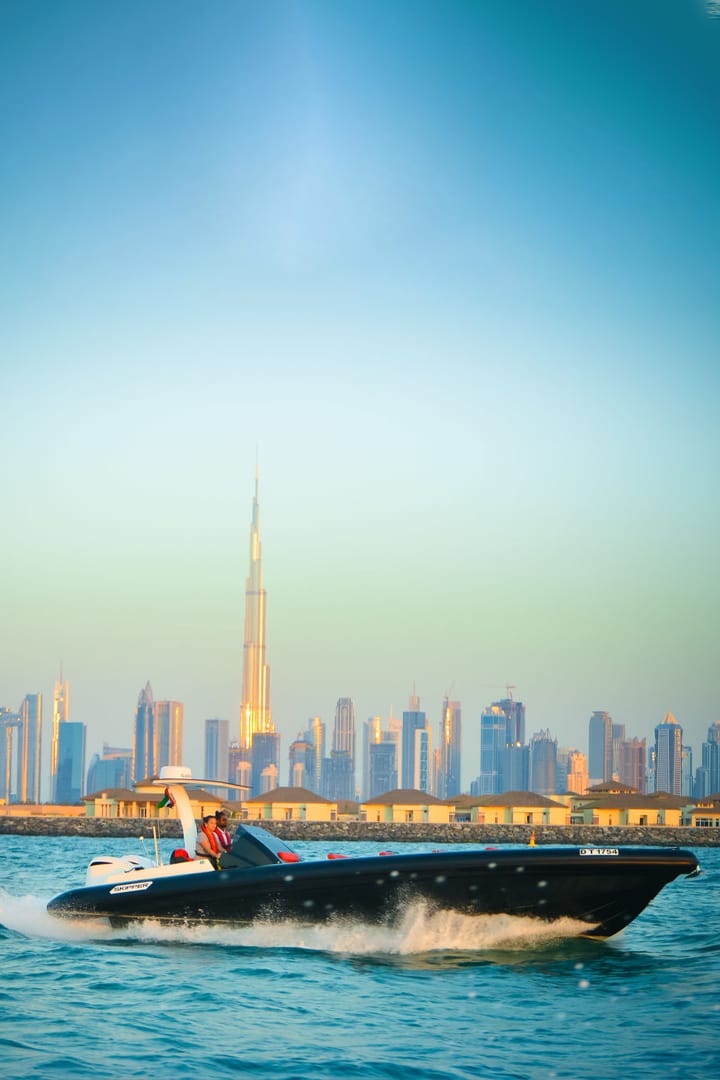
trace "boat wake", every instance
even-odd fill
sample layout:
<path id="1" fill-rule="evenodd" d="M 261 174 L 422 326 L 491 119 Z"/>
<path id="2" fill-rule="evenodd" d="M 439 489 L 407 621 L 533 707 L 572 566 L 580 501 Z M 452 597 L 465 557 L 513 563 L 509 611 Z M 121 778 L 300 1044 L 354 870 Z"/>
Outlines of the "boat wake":
<path id="1" fill-rule="evenodd" d="M 547 945 L 564 938 L 575 938 L 589 929 L 586 923 L 566 917 L 551 923 L 532 918 L 506 915 L 469 916 L 450 911 L 433 911 L 421 902 L 411 905 L 400 922 L 390 926 L 366 924 L 356 920 L 344 919 L 324 924 L 307 924 L 294 921 L 260 921 L 241 927 L 222 924 L 196 925 L 165 923 L 150 920 L 134 923 L 121 930 L 113 929 L 105 919 L 61 919 L 46 912 L 47 899 L 32 896 L 12 897 L 0 892 L 0 926 L 25 936 L 71 942 L 93 941 L 217 945 L 224 948 L 295 949 L 358 956 L 384 955 L 405 956 L 435 952 L 477 952 L 522 950 Z"/>

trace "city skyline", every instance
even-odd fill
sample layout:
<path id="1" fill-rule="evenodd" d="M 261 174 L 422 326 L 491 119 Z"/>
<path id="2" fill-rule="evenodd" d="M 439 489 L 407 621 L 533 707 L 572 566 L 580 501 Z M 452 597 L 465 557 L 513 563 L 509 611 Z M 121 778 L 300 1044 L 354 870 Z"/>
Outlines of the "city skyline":
<path id="1" fill-rule="evenodd" d="M 255 796 L 281 786 L 283 762 L 287 761 L 288 785 L 306 787 L 329 798 L 353 800 L 372 783 L 374 795 L 385 793 L 376 786 L 380 777 L 394 775 L 393 786 L 422 790 L 440 798 L 467 793 L 476 796 L 528 790 L 541 795 L 571 791 L 582 792 L 590 785 L 611 781 L 637 790 L 703 798 L 717 790 L 720 720 L 710 726 L 700 747 L 694 748 L 684 736 L 682 726 L 669 711 L 654 729 L 654 739 L 640 738 L 604 712 L 593 712 L 589 719 L 586 740 L 563 746 L 549 729 L 533 732 L 525 742 L 525 704 L 509 696 L 483 709 L 479 725 L 480 752 L 476 776 L 468 783 L 457 780 L 462 774 L 475 772 L 475 759 L 464 760 L 461 733 L 462 703 L 445 699 L 437 736 L 414 688 L 401 719 L 390 713 L 386 729 L 380 716 L 369 717 L 362 725 L 360 756 L 356 756 L 355 707 L 351 698 L 337 699 L 329 759 L 325 757 L 326 723 L 318 716 L 309 719 L 309 727 L 284 749 L 279 732 L 257 732 L 248 754 L 236 738 L 229 739 L 229 721 L 211 717 L 204 721 L 204 770 L 194 771 L 197 778 L 246 783 Z M 0 720 L 3 731 L 0 801 L 12 791 L 14 802 L 70 802 L 68 791 L 85 792 L 86 723 L 62 721 L 56 741 L 54 723 L 49 744 L 59 743 L 57 781 L 50 770 L 49 795 L 43 791 L 43 753 L 42 694 L 27 694 L 16 713 L 0 705 Z M 138 696 L 131 746 L 123 749 L 106 744 L 92 755 L 86 790 L 95 789 L 89 775 L 106 778 L 128 771 L 124 785 L 158 773 L 163 761 L 175 765 L 189 761 L 183 751 L 185 730 L 183 702 L 154 700 L 149 681 Z M 68 681 L 63 682 L 62 698 L 68 702 Z M 451 755 L 443 744 L 446 737 L 453 747 Z M 392 759 L 377 744 L 392 748 Z M 65 798 L 55 798 L 61 787 Z"/>
<path id="2" fill-rule="evenodd" d="M 201 770 L 205 719 L 225 718 L 234 732 L 241 700 L 248 480 L 258 459 L 263 485 L 263 560 L 271 607 L 266 646 L 272 665 L 272 721 L 285 749 L 316 714 L 329 724 L 338 698 L 352 697 L 358 722 L 403 711 L 414 684 L 436 734 L 445 697 L 463 703 L 463 788 L 477 773 L 480 714 L 512 684 L 527 707 L 527 735 L 549 729 L 563 745 L 584 745 L 588 716 L 601 710 L 647 742 L 670 711 L 696 753 L 720 715 L 717 461 L 720 457 L 720 311 L 716 302 L 720 161 L 715 103 L 720 95 L 720 26 L 699 3 L 398 4 L 381 11 L 359 4 L 219 5 L 202 12 L 162 1 L 136 8 L 110 3 L 44 6 L 38 24 L 13 3 L 0 8 L 4 140 L 0 384 L 4 432 L 0 596 L 0 704 L 16 711 L 27 694 L 42 693 L 46 733 L 59 665 L 70 686 L 69 721 L 87 724 L 87 753 L 129 742 L 138 691 L 149 681 L 160 698 L 185 703 L 186 757 Z"/>

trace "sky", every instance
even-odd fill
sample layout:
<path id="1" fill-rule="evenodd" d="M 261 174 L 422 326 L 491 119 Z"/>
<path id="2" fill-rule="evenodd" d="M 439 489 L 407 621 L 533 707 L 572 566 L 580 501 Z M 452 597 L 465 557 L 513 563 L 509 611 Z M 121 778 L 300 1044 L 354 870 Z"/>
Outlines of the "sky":
<path id="1" fill-rule="evenodd" d="M 526 705 L 528 734 L 548 728 L 561 744 L 587 750 L 587 718 L 600 708 L 648 741 L 668 710 L 675 715 L 695 753 L 720 714 L 718 466 L 720 462 L 720 6 L 703 0 L 448 0 L 216 0 L 211 4 L 164 0 L 0 0 L 0 405 L 2 418 L 0 574 L 0 703 L 16 710 L 26 693 L 42 691 L 48 759 L 54 681 L 61 668 L 70 685 L 70 719 L 87 723 L 87 760 L 106 743 L 130 746 L 137 695 L 149 679 L 156 697 L 184 701 L 186 762 L 201 773 L 204 719 L 219 715 L 239 729 L 245 585 L 256 463 L 259 479 L 272 713 L 282 739 L 283 783 L 289 743 L 316 714 L 331 728 L 338 697 L 353 697 L 358 728 L 368 716 L 400 715 L 414 689 L 434 722 L 446 694 L 463 703 L 464 784 L 477 775 L 479 713 L 508 688 Z"/>

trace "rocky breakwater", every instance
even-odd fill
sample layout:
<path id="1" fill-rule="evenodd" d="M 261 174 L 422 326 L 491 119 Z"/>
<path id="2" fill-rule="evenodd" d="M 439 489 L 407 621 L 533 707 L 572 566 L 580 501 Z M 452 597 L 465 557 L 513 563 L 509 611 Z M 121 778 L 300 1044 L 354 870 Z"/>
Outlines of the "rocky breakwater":
<path id="1" fill-rule="evenodd" d="M 352 822 L 321 823 L 284 821 L 270 824 L 270 829 L 285 840 L 348 841 L 367 841 L 381 843 L 467 843 L 482 846 L 506 844 L 530 844 L 532 840 L 537 845 L 608 846 L 659 846 L 687 847 L 720 846 L 720 829 L 701 828 L 571 826 L 482 825 L 469 823 L 447 824 Z"/>
<path id="2" fill-rule="evenodd" d="M 568 826 L 483 825 L 469 823 L 441 824 L 365 822 L 253 821 L 247 823 L 265 826 L 275 835 L 288 841 L 318 841 L 336 844 L 364 841 L 385 845 L 396 843 L 464 843 L 486 846 L 505 844 L 529 844 L 533 838 L 536 845 L 609 846 L 654 846 L 693 847 L 720 846 L 720 828 L 703 828 Z M 116 837 L 136 838 L 152 836 L 155 826 L 161 838 L 181 839 L 182 835 L 179 821 L 172 819 L 62 817 L 58 816 L 4 816 L 0 814 L 0 835 Z"/>
<path id="3" fill-rule="evenodd" d="M 48 816 L 42 815 L 22 817 L 0 815 L 0 835 L 54 836 L 115 837 L 151 837 L 155 826 L 160 837 L 175 838 L 182 838 L 182 831 L 179 821 L 174 819 L 118 818 L 99 818 Z"/>

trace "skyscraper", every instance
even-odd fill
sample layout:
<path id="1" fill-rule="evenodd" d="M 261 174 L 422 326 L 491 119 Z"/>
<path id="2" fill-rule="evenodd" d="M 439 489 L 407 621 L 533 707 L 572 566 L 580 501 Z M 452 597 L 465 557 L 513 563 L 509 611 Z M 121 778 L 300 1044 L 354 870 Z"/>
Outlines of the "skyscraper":
<path id="1" fill-rule="evenodd" d="M 706 741 L 701 746 L 701 764 L 696 773 L 694 796 L 703 798 L 720 793 L 720 720 L 709 727 Z"/>
<path id="2" fill-rule="evenodd" d="M 303 787 L 310 791 L 314 790 L 313 786 L 315 773 L 314 764 L 314 744 L 301 734 L 290 745 L 288 755 L 288 785 L 292 787 Z"/>
<path id="3" fill-rule="evenodd" d="M 324 789 L 325 797 L 334 800 L 340 799 L 351 800 L 355 799 L 355 710 L 352 698 L 339 698 L 336 707 L 332 750 L 329 758 L 325 763 L 325 776 Z"/>
<path id="4" fill-rule="evenodd" d="M 151 686 L 149 680 L 139 694 L 135 715 L 132 761 L 132 778 L 136 782 L 156 774 L 154 754 L 154 725 L 153 710 L 154 704 Z"/>
<path id="5" fill-rule="evenodd" d="M 655 792 L 665 792 L 672 795 L 682 795 L 682 728 L 675 718 L 672 713 L 668 712 L 661 723 L 655 727 Z"/>
<path id="6" fill-rule="evenodd" d="M 94 754 L 88 770 L 87 778 L 86 793 L 94 793 L 109 788 L 129 788 L 132 781 L 132 749 L 112 747 L 104 743 L 102 755 Z"/>
<path id="7" fill-rule="evenodd" d="M 512 696 L 492 703 L 505 713 L 506 719 L 506 745 L 525 744 L 525 707 L 523 702 L 514 700 Z"/>
<path id="8" fill-rule="evenodd" d="M 42 723 L 42 694 L 27 694 L 19 709 L 20 729 L 18 792 L 18 801 L 22 803 L 40 803 L 41 749 Z"/>
<path id="9" fill-rule="evenodd" d="M 227 720 L 216 718 L 206 718 L 205 723 L 205 765 L 204 778 L 226 782 L 230 781 L 229 754 L 229 726 Z"/>
<path id="10" fill-rule="evenodd" d="M 271 720 L 270 699 L 270 674 L 266 659 L 266 593 L 263 587 L 262 558 L 260 535 L 260 519 L 258 495 L 258 472 L 256 468 L 252 521 L 250 531 L 249 574 L 246 583 L 245 621 L 243 664 L 242 700 L 240 716 L 240 748 L 249 752 L 255 735 L 274 733 L 274 727 Z"/>
<path id="11" fill-rule="evenodd" d="M 338 699 L 336 707 L 335 720 L 333 736 L 333 751 L 347 753 L 354 759 L 355 747 L 355 716 L 354 703 L 350 697 Z"/>
<path id="12" fill-rule="evenodd" d="M 646 790 L 646 761 L 647 753 L 646 740 L 636 738 L 630 739 L 624 739 L 620 741 L 619 747 L 618 776 L 621 784 L 635 788 L 638 793 L 644 794 Z"/>
<path id="13" fill-rule="evenodd" d="M 479 775 L 473 789 L 479 795 L 502 793 L 505 789 L 503 781 L 503 768 L 506 746 L 507 716 L 498 703 L 483 710 L 480 719 L 480 768 Z"/>
<path id="14" fill-rule="evenodd" d="M 382 720 L 380 716 L 373 716 L 364 722 L 362 730 L 362 759 L 363 779 L 361 791 L 363 801 L 370 797 L 370 753 L 372 745 L 380 745 L 383 741 L 383 735 Z"/>
<path id="15" fill-rule="evenodd" d="M 17 796 L 19 769 L 19 740 L 21 723 L 19 714 L 4 707 L 0 707 L 0 800 L 4 800 L 9 804 L 17 801 Z"/>
<path id="16" fill-rule="evenodd" d="M 184 703 L 172 700 L 163 700 L 154 702 L 154 766 L 152 775 L 156 775 L 165 765 L 183 765 L 184 717 Z"/>
<path id="17" fill-rule="evenodd" d="M 530 741 L 530 790 L 539 795 L 550 796 L 556 793 L 557 787 L 557 740 L 553 739 L 549 730 L 544 730 L 533 735 Z"/>
<path id="18" fill-rule="evenodd" d="M 367 793 L 366 800 L 396 789 L 398 785 L 397 762 L 397 751 L 396 744 L 389 733 L 384 733 L 385 737 L 379 742 L 373 742 L 369 748 Z"/>
<path id="19" fill-rule="evenodd" d="M 459 701 L 450 701 L 446 696 L 443 702 L 440 730 L 440 755 L 438 797 L 445 798 L 459 795 L 461 791 L 461 705 Z"/>
<path id="20" fill-rule="evenodd" d="M 323 789 L 323 765 L 325 757 L 325 723 L 317 716 L 310 719 L 308 728 L 304 731 L 304 739 L 313 746 L 312 767 L 309 771 L 305 787 L 319 795 Z"/>
<path id="21" fill-rule="evenodd" d="M 55 802 L 59 801 L 56 788 L 57 779 L 60 725 L 69 721 L 69 692 L 68 681 L 63 678 L 63 671 L 61 666 L 59 679 L 55 681 L 53 699 L 53 711 L 51 745 L 50 770 L 51 801 Z"/>
<path id="22" fill-rule="evenodd" d="M 38 803 L 40 799 L 42 716 L 42 694 L 27 694 L 17 713 L 0 706 L 0 798 L 10 803 Z"/>
<path id="23" fill-rule="evenodd" d="M 272 732 L 254 734 L 250 751 L 251 777 L 251 797 L 266 793 L 279 785 L 279 772 L 278 763 L 280 755 L 280 734 Z"/>
<path id="24" fill-rule="evenodd" d="M 613 763 L 613 728 L 612 719 L 606 711 L 594 711 L 590 717 L 588 731 L 588 769 L 591 784 L 612 779 Z"/>
<path id="25" fill-rule="evenodd" d="M 625 724 L 612 722 L 612 752 L 611 775 L 611 779 L 619 779 L 620 766 L 620 762 L 622 751 L 622 744 L 626 739 L 626 729 Z"/>
<path id="26" fill-rule="evenodd" d="M 430 733 L 427 727 L 427 718 L 425 712 L 420 710 L 420 702 L 417 694 L 413 693 L 409 700 L 409 708 L 402 713 L 402 746 L 401 783 L 403 788 L 421 790 L 429 793 L 430 779 L 429 769 L 431 752 Z"/>
<path id="27" fill-rule="evenodd" d="M 571 749 L 568 754 L 567 763 L 566 785 L 568 791 L 578 794 L 585 794 L 588 786 L 588 777 L 587 760 L 585 755 L 579 751 Z"/>
<path id="28" fill-rule="evenodd" d="M 61 805 L 73 805 L 79 803 L 84 793 L 83 787 L 85 768 L 86 724 L 66 721 L 59 726 L 55 797 L 55 801 Z"/>

